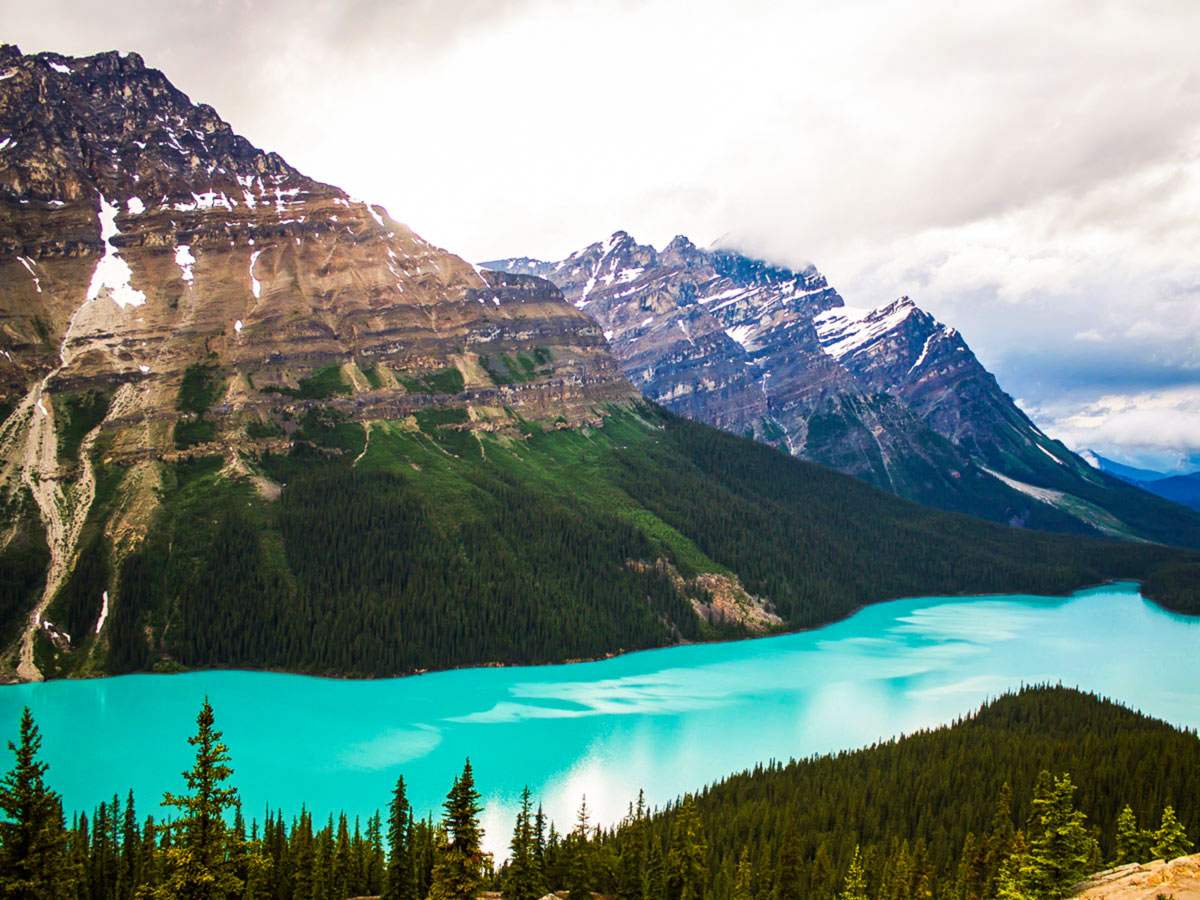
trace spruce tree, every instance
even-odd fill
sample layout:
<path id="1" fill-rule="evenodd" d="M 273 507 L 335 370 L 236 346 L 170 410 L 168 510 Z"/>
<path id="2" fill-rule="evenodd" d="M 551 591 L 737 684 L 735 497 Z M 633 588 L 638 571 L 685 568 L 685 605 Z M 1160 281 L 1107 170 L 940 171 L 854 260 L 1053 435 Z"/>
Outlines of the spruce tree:
<path id="1" fill-rule="evenodd" d="M 754 900 L 754 874 L 747 846 L 743 846 L 738 861 L 732 894 L 732 900 Z"/>
<path id="2" fill-rule="evenodd" d="M 333 851 L 329 894 L 330 900 L 348 900 L 355 878 L 353 853 L 346 814 L 342 812 L 339 817 Z"/>
<path id="3" fill-rule="evenodd" d="M 389 850 L 381 900 L 416 900 L 417 894 L 415 862 L 410 837 L 411 808 L 407 799 L 404 778 L 400 776 L 397 781 L 389 807 L 388 828 L 388 838 Z"/>
<path id="4" fill-rule="evenodd" d="M 141 837 L 136 815 L 133 793 L 130 789 L 126 801 L 122 826 L 120 872 L 118 878 L 118 897 L 122 900 L 131 900 L 137 886 L 141 881 Z"/>
<path id="5" fill-rule="evenodd" d="M 589 813 L 584 795 L 577 816 L 576 827 L 568 837 L 566 844 L 569 851 L 568 878 L 568 900 L 590 900 L 591 886 L 591 847 L 589 843 Z"/>
<path id="6" fill-rule="evenodd" d="M 1127 803 L 1118 815 L 1116 822 L 1115 845 L 1115 861 L 1118 865 L 1139 861 L 1142 842 L 1142 834 L 1131 806 Z"/>
<path id="7" fill-rule="evenodd" d="M 382 822 L 377 811 L 368 822 L 366 837 L 367 847 L 367 856 L 364 876 L 366 894 L 371 895 L 380 895 L 383 889 L 385 873 L 387 869 L 386 858 L 383 848 Z"/>
<path id="8" fill-rule="evenodd" d="M 232 774 L 227 747 L 221 741 L 222 733 L 214 729 L 214 713 L 206 696 L 197 719 L 198 732 L 187 741 L 197 749 L 195 765 L 183 774 L 189 792 L 182 795 L 164 794 L 163 805 L 175 807 L 181 815 L 169 825 L 172 842 L 166 854 L 166 877 L 160 889 L 163 896 L 175 900 L 224 900 L 241 895 L 243 884 L 235 873 L 242 863 L 247 849 L 225 821 L 226 812 L 237 809 L 238 795 L 236 788 L 223 786 Z"/>
<path id="9" fill-rule="evenodd" d="M 996 896 L 997 888 L 997 881 L 1001 867 L 1011 854 L 1015 831 L 1012 815 L 1012 790 L 1007 780 L 1002 785 L 993 816 L 984 855 L 985 900 Z"/>
<path id="10" fill-rule="evenodd" d="M 650 838 L 647 856 L 646 889 L 645 900 L 666 900 L 667 890 L 667 877 L 664 856 L 660 842 L 655 836 Z"/>
<path id="11" fill-rule="evenodd" d="M 1067 890 L 1085 874 L 1092 851 L 1092 840 L 1084 824 L 1085 815 L 1074 808 L 1072 798 L 1075 788 L 1068 774 L 1064 774 L 1045 788 L 1043 779 L 1039 776 L 1038 791 L 1033 800 L 1030 818 L 1033 834 L 1029 841 L 1029 850 L 1022 874 L 1026 886 L 1034 895 L 1050 900 L 1066 896 Z"/>
<path id="12" fill-rule="evenodd" d="M 1010 854 L 1001 862 L 996 879 L 996 897 L 1000 900 L 1035 900 L 1025 879 L 1025 871 L 1028 865 L 1028 849 L 1022 832 L 1016 832 L 1010 845 Z"/>
<path id="13" fill-rule="evenodd" d="M 645 888 L 646 848 L 646 811 L 643 791 L 639 791 L 636 809 L 631 810 L 620 832 L 621 840 L 616 894 L 617 900 L 644 900 Z"/>
<path id="14" fill-rule="evenodd" d="M 67 835 L 59 795 L 45 786 L 43 777 L 49 765 L 36 759 L 42 743 L 40 734 L 29 709 L 25 707 L 21 718 L 19 745 L 7 744 L 16 757 L 14 767 L 0 782 L 0 808 L 5 816 L 0 822 L 0 896 L 7 900 L 58 900 L 70 886 L 67 880 Z"/>
<path id="15" fill-rule="evenodd" d="M 1174 808 L 1169 805 L 1164 808 L 1159 829 L 1154 834 L 1154 842 L 1151 849 L 1155 858 L 1161 858 L 1168 861 L 1190 853 L 1193 845 L 1187 836 L 1183 825 L 1178 821 Z"/>
<path id="16" fill-rule="evenodd" d="M 844 879 L 842 891 L 838 894 L 838 900 L 867 900 L 866 878 L 860 854 L 860 847 L 856 845 L 849 868 Z"/>
<path id="17" fill-rule="evenodd" d="M 804 894 L 802 863 L 793 824 L 789 821 L 784 827 L 780 842 L 775 874 L 775 900 L 801 900 Z"/>
<path id="18" fill-rule="evenodd" d="M 706 862 L 707 848 L 702 824 L 690 795 L 679 808 L 672 826 L 667 868 L 669 900 L 700 900 L 704 895 L 708 874 Z"/>
<path id="19" fill-rule="evenodd" d="M 523 791 L 510 847 L 511 852 L 504 887 L 505 900 L 538 900 L 547 893 L 537 853 L 534 824 L 531 819 L 532 803 L 529 789 L 526 785 Z"/>
<path id="20" fill-rule="evenodd" d="M 482 889 L 484 882 L 483 876 L 487 860 L 481 848 L 482 832 L 478 820 L 481 809 L 479 793 L 475 789 L 469 758 L 460 777 L 456 778 L 444 804 L 444 815 L 441 838 L 438 843 L 429 900 L 473 900 Z"/>

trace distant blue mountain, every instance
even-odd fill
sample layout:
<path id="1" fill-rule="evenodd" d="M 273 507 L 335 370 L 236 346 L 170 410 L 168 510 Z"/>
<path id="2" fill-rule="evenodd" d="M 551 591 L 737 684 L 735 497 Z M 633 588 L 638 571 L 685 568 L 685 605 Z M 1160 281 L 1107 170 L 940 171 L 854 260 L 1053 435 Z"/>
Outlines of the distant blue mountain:
<path id="1" fill-rule="evenodd" d="M 1200 511 L 1200 472 L 1195 472 L 1190 474 L 1168 477 L 1140 485 L 1145 489 L 1164 498 L 1188 507 L 1194 510 Z"/>
<path id="2" fill-rule="evenodd" d="M 1090 450 L 1084 450 L 1079 455 L 1094 467 L 1127 482 L 1139 485 L 1143 485 L 1170 477 L 1165 473 L 1126 465 L 1107 458 Z"/>
<path id="3" fill-rule="evenodd" d="M 1163 498 L 1200 511 L 1200 472 L 1172 476 L 1161 472 L 1133 467 L 1116 462 L 1089 450 L 1084 450 L 1079 455 L 1094 467 Z"/>

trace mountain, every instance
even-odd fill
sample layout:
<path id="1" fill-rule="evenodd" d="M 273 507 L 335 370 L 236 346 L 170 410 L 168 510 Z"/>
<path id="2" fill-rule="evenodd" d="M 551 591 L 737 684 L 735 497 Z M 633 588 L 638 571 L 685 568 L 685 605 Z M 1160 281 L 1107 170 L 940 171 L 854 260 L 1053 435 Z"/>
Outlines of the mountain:
<path id="1" fill-rule="evenodd" d="M 851 309 L 812 265 L 797 272 L 726 249 L 701 249 L 679 235 L 660 252 L 619 232 L 554 263 L 523 257 L 482 263 L 497 271 L 543 276 L 559 286 L 568 300 L 597 320 L 630 381 L 648 396 L 680 414 L 775 445 L 796 456 L 828 465 L 920 503 L 1048 530 L 1092 532 L 1199 546 L 1200 518 L 1185 509 L 1156 500 L 1098 472 L 1035 426 L 983 367 L 957 330 L 940 323 L 905 296 L 876 309 Z"/>
<path id="2" fill-rule="evenodd" d="M 1141 469 L 1115 462 L 1089 450 L 1084 450 L 1079 455 L 1091 465 L 1157 496 L 1200 512 L 1200 472 L 1192 472 L 1173 476 L 1151 470 Z"/>
<path id="3" fill-rule="evenodd" d="M 1167 477 L 1141 485 L 1145 490 L 1171 501 L 1188 507 L 1194 510 L 1200 511 L 1200 473 Z"/>
<path id="4" fill-rule="evenodd" d="M 643 400 L 625 378 L 596 322 L 540 277 L 482 271 L 424 240 L 381 210 L 307 176 L 237 135 L 210 107 L 195 104 L 135 54 L 26 55 L 0 46 L 0 524 L 0 666 L 9 679 L 219 666 L 260 667 L 336 675 L 391 675 L 452 666 L 574 659 L 672 643 L 760 633 L 829 621 L 869 602 L 918 593 L 1060 592 L 1110 577 L 1159 579 L 1158 600 L 1195 612 L 1190 576 L 1200 555 L 1166 548 L 1031 534 L 915 506 L 858 481 L 683 419 Z M 729 255 L 736 278 L 776 279 Z M 812 282 L 813 312 L 832 306 L 832 292 Z M 797 366 L 822 355 L 813 328 Z M 849 378 L 826 353 L 831 382 Z"/>
<path id="5" fill-rule="evenodd" d="M 1126 465 L 1104 457 L 1091 450 L 1084 450 L 1079 453 L 1080 457 L 1094 467 L 1130 483 L 1141 485 L 1169 477 L 1166 473 Z"/>

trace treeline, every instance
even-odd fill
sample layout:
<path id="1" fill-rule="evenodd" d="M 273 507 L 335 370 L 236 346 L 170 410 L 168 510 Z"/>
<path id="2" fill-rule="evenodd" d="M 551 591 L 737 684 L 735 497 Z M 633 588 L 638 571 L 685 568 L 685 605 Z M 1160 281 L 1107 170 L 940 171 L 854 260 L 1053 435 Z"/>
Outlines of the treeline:
<path id="1" fill-rule="evenodd" d="M 289 455 L 265 455 L 256 465 L 283 488 L 278 501 L 266 501 L 246 479 L 230 478 L 220 457 L 164 465 L 160 510 L 144 541 L 115 568 L 105 560 L 104 503 L 94 505 L 88 533 L 96 536 L 49 615 L 89 642 L 107 589 L 112 609 L 100 641 L 105 652 L 88 656 L 110 673 L 177 667 L 271 668 L 318 674 L 374 676 L 487 663 L 542 663 L 742 634 L 736 623 L 715 628 L 704 622 L 659 560 L 668 560 L 685 580 L 702 571 L 730 571 L 751 593 L 770 600 L 790 628 L 826 623 L 866 603 L 913 595 L 1008 592 L 1061 593 L 1111 578 L 1154 578 L 1155 596 L 1182 598 L 1200 554 L 1161 546 L 1031 532 L 918 506 L 831 470 L 646 406 L 612 413 L 602 430 L 545 432 L 529 425 L 522 441 L 465 431 L 463 410 L 433 410 L 408 431 L 377 423 L 367 445 L 362 427 L 320 407 L 308 410 L 301 423 L 306 440 Z M 46 653 L 45 664 L 67 675 L 73 657 Z"/>
<path id="2" fill-rule="evenodd" d="M 1190 853 L 1200 818 L 1200 739 L 1090 695 L 1062 689 L 1034 688 L 1001 698 L 955 724 L 852 752 L 755 768 L 655 812 L 647 809 L 640 796 L 621 823 L 609 829 L 592 824 L 585 799 L 571 828 L 561 833 L 524 791 L 504 864 L 497 868 L 482 848 L 481 805 L 469 760 L 448 794 L 440 821 L 416 819 L 399 778 L 386 815 L 351 821 L 343 814 L 318 825 L 306 810 L 288 821 L 280 813 L 246 824 L 231 778 L 230 758 L 207 701 L 197 720 L 196 763 L 185 775 L 187 793 L 163 798 L 173 816 L 139 820 L 131 794 L 64 823 L 59 797 L 46 785 L 37 729 L 26 710 L 15 767 L 0 784 L 0 894 L 34 900 L 140 900 L 178 898 L 261 900 L 335 900 L 380 895 L 385 900 L 471 900 L 487 889 L 501 891 L 506 900 L 538 900 L 551 890 L 574 900 L 590 900 L 591 891 L 632 900 L 1059 900 L 1078 878 L 1109 864 Z"/>

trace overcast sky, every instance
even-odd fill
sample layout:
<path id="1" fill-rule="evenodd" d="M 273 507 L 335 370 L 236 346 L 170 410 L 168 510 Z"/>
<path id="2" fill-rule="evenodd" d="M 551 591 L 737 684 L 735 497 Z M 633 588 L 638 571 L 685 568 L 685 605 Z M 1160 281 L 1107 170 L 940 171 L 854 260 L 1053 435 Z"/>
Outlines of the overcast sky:
<path id="1" fill-rule="evenodd" d="M 136 50 L 197 102 L 208 102 L 242 134 L 306 172 L 383 205 L 428 238 L 472 260 L 519 254 L 555 259 L 621 228 L 660 246 L 679 232 L 703 245 L 719 238 L 785 263 L 814 262 L 852 305 L 875 306 L 903 293 L 962 331 L 985 364 L 1046 430 L 1073 445 L 1164 468 L 1200 447 L 1200 4 L 1194 0 L 934 2 L 797 2 L 453 0 L 175 0 L 169 3 L 0 0 L 0 37 L 31 51 Z"/>

